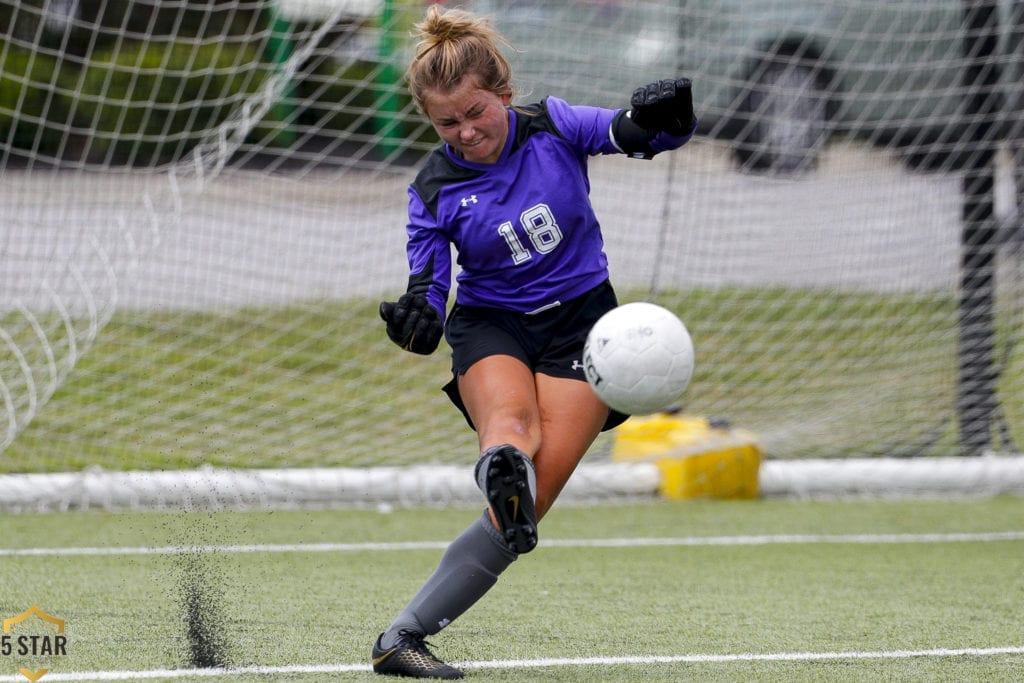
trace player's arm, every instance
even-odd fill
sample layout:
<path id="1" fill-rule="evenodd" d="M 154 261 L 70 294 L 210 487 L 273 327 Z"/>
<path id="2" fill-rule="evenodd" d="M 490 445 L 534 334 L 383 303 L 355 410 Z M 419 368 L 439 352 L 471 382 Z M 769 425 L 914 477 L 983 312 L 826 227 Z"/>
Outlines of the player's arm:
<path id="1" fill-rule="evenodd" d="M 684 78 L 670 80 L 660 80 L 636 89 L 631 97 L 631 109 L 620 112 L 613 120 L 611 126 L 612 141 L 623 153 L 636 158 L 649 159 L 660 152 L 678 148 L 687 142 L 696 130 L 697 120 L 694 112 L 691 80 Z"/>
<path id="2" fill-rule="evenodd" d="M 385 321 L 387 336 L 402 349 L 427 356 L 436 350 L 443 335 L 443 306 L 447 297 L 450 278 L 450 263 L 448 241 L 428 226 L 432 219 L 416 195 L 411 192 L 408 252 L 411 273 L 408 280 L 407 291 L 396 301 L 380 302 L 379 315 Z M 431 301 L 440 302 L 440 307 Z"/>

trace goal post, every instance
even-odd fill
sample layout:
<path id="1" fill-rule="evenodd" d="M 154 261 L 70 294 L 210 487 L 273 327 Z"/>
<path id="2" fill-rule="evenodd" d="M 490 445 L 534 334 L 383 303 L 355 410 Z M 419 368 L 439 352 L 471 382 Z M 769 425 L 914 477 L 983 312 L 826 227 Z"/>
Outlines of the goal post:
<path id="1" fill-rule="evenodd" d="M 965 165 L 962 187 L 963 195 L 960 280 L 960 372 L 958 392 L 958 408 L 962 447 L 966 454 L 979 455 L 990 447 L 992 430 L 998 420 L 994 365 L 994 320 L 995 254 L 997 231 L 994 202 L 995 174 L 995 156 L 1000 135 L 998 119 L 1002 111 L 1003 94 L 996 87 L 1002 75 L 998 57 L 999 19 L 997 2 L 965 2 L 963 10 L 964 31 L 963 50 L 964 58 L 963 85 L 968 94 L 965 99 L 962 143 L 974 150 Z"/>
<path id="2" fill-rule="evenodd" d="M 401 79 L 412 47 L 411 28 L 428 6 L 423 0 L 253 0 L 222 2 L 0 0 L 0 293 L 0 474 L 21 476 L 224 471 L 317 475 L 326 468 L 359 478 L 370 468 L 470 466 L 477 440 L 439 389 L 451 374 L 446 348 L 427 358 L 404 353 L 388 341 L 375 310 L 406 287 L 406 188 L 438 138 L 415 108 Z M 958 463 L 1019 454 L 1024 434 L 1024 95 L 1024 1 L 814 2 L 747 0 L 508 2 L 468 0 L 456 4 L 488 17 L 510 41 L 519 104 L 554 95 L 578 104 L 625 107 L 635 86 L 681 74 L 693 79 L 700 131 L 684 149 L 645 162 L 616 156 L 589 159 L 593 204 L 602 224 L 614 284 L 622 301 L 650 300 L 678 313 L 695 339 L 697 371 L 680 404 L 685 414 L 723 419 L 758 436 L 770 465 L 841 461 L 889 478 L 888 461 Z M 611 461 L 615 434 L 602 434 L 584 463 L 601 467 Z M 594 485 L 598 499 L 616 494 Z"/>

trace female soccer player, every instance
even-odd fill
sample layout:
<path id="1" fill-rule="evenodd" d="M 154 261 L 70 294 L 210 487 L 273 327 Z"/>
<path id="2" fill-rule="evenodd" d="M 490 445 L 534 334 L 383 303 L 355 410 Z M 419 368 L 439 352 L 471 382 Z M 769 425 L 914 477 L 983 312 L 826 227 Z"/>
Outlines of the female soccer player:
<path id="1" fill-rule="evenodd" d="M 609 277 L 600 226 L 589 200 L 588 155 L 623 153 L 645 159 L 683 145 L 696 129 L 689 79 L 661 80 L 634 91 L 630 111 L 571 105 L 552 96 L 529 106 L 514 106 L 511 67 L 499 48 L 507 42 L 485 19 L 461 10 L 441 11 L 435 4 L 417 27 L 420 40 L 407 74 L 412 95 L 444 143 L 428 158 L 409 189 L 408 256 L 410 267 L 407 292 L 396 301 L 380 304 L 388 336 L 402 348 L 422 355 L 434 352 L 443 333 L 452 350 L 453 380 L 443 388 L 478 434 L 480 454 L 474 474 L 489 506 L 483 515 L 449 545 L 433 574 L 372 647 L 373 668 L 376 673 L 424 678 L 462 678 L 462 671 L 438 660 L 427 648 L 423 637 L 438 633 L 482 597 L 513 560 L 537 546 L 537 522 L 546 514 L 596 436 L 627 417 L 609 410 L 587 385 L 580 362 L 586 335 L 599 316 L 618 305 Z M 445 323 L 451 271 L 450 244 L 455 244 L 460 269 L 455 303 Z"/>

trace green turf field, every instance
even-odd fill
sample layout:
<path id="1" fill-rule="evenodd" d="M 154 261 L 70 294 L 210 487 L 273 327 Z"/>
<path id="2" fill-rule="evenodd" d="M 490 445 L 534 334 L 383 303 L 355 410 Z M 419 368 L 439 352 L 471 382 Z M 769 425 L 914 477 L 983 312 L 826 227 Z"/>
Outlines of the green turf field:
<path id="1" fill-rule="evenodd" d="M 433 640 L 439 657 L 462 664 L 470 679 L 576 681 L 692 680 L 697 681 L 1008 681 L 1024 679 L 1024 498 L 1000 498 L 981 501 L 853 502 L 660 502 L 623 506 L 557 508 L 542 526 L 542 548 L 516 562 L 481 603 Z M 18 669 L 50 668 L 46 680 L 206 680 L 202 672 L 223 680 L 372 680 L 367 659 L 373 639 L 431 571 L 443 546 L 477 514 L 471 510 L 357 511 L 352 510 L 257 513 L 82 513 L 0 516 L 0 616 L 7 620 L 34 605 L 66 622 L 67 656 L 44 658 L 0 656 L 0 681 L 27 681 Z M 230 668 L 193 672 L 185 613 L 190 604 L 208 660 Z"/>
<path id="2" fill-rule="evenodd" d="M 91 467 L 119 470 L 192 468 L 204 465 L 248 468 L 411 465 L 425 451 L 438 461 L 460 463 L 478 448 L 473 434 L 439 389 L 450 377 L 450 355 L 443 350 L 429 357 L 401 353 L 385 336 L 375 301 L 310 302 L 283 309 L 246 309 L 221 313 L 124 311 L 115 315 L 60 388 L 4 452 L 0 472 L 73 472 Z M 730 290 L 667 292 L 653 302 L 668 306 L 690 323 L 698 351 L 696 374 L 686 394 L 687 407 L 750 428 L 800 423 L 827 405 L 836 413 L 827 430 L 827 444 L 799 437 L 787 446 L 781 457 L 956 454 L 958 445 L 954 405 L 957 376 L 957 338 L 953 328 L 934 329 L 938 320 L 955 320 L 956 302 L 952 296 L 833 294 L 800 290 Z M 999 388 L 1001 409 L 1016 444 L 1024 441 L 1024 351 L 1012 343 L 1017 318 L 1000 319 L 997 343 L 1004 369 Z M 904 421 L 898 444 L 886 429 L 865 428 L 890 423 L 895 415 Z M 22 325 L 25 349 L 37 349 L 36 332 Z M 623 290 L 621 301 L 647 300 L 643 292 Z M 18 328 L 16 320 L 0 316 L 0 328 Z M 409 450 L 409 435 L 415 433 L 420 450 Z M 771 302 L 750 307 L 750 300 Z M 884 401 L 878 394 L 884 379 Z"/>

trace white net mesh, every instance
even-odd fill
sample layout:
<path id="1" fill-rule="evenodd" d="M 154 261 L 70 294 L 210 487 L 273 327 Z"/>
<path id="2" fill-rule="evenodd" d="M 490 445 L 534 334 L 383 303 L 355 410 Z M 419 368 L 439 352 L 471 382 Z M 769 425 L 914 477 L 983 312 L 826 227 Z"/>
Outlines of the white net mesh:
<path id="1" fill-rule="evenodd" d="M 439 390 L 449 373 L 446 352 L 427 359 L 402 353 L 387 341 L 375 307 L 405 288 L 405 188 L 436 139 L 400 83 L 421 1 L 203 2 L 0 0 L 0 200 L 5 214 L 0 251 L 0 472 L 51 472 L 97 467 L 119 470 L 221 466 L 243 468 L 393 465 L 470 462 L 476 440 Z M 686 149 L 648 162 L 602 157 L 591 162 L 593 196 L 621 300 L 652 300 L 678 312 L 694 334 L 698 372 L 684 398 L 687 412 L 726 418 L 760 435 L 771 458 L 967 454 L 1014 449 L 1024 437 L 1022 322 L 1022 3 L 733 0 L 628 3 L 580 0 L 571 2 L 463 2 L 489 17 L 519 50 L 512 55 L 524 104 L 551 93 L 579 103 L 625 106 L 634 86 L 682 74 L 694 79 L 701 134 Z M 607 435 L 594 446 L 594 458 L 607 452 Z"/>

